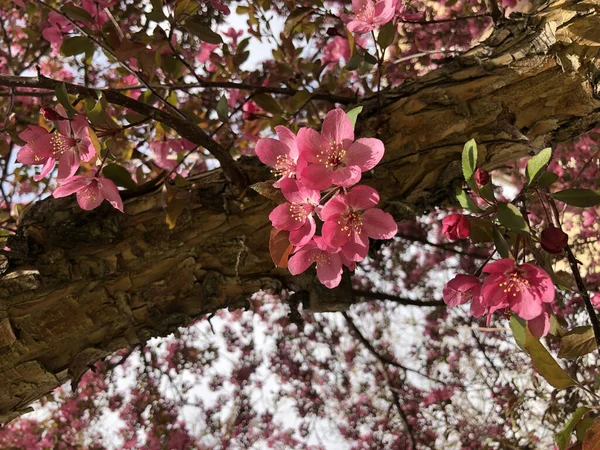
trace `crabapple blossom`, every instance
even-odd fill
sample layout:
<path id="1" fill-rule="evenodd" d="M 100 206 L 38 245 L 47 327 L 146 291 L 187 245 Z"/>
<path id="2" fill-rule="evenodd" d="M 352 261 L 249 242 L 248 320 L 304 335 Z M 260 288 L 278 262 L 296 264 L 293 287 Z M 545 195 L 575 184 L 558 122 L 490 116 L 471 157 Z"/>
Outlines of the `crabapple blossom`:
<path id="1" fill-rule="evenodd" d="M 296 178 L 299 171 L 306 167 L 306 161 L 300 157 L 297 141 L 297 136 L 290 130 L 283 126 L 276 126 L 275 130 L 280 140 L 265 138 L 259 140 L 254 151 L 262 163 L 273 168 L 272 173 L 280 179 L 273 185 L 278 188 L 281 182 L 287 178 Z M 307 186 L 312 189 L 314 188 Z"/>
<path id="2" fill-rule="evenodd" d="M 61 198 L 76 193 L 78 205 L 85 210 L 92 210 L 99 206 L 105 199 L 115 208 L 123 213 L 123 204 L 119 194 L 118 189 L 112 180 L 99 176 L 89 177 L 91 176 L 74 176 L 67 181 L 53 192 L 54 198 Z"/>
<path id="3" fill-rule="evenodd" d="M 443 218 L 442 223 L 442 232 L 444 236 L 451 240 L 463 239 L 468 237 L 470 234 L 471 226 L 469 221 L 467 217 L 461 214 L 455 214 L 451 214 Z"/>
<path id="4" fill-rule="evenodd" d="M 392 20 L 394 16 L 396 8 L 396 0 L 379 0 L 375 2 L 372 0 L 353 0 L 352 2 L 354 13 L 354 18 L 348 23 L 347 27 L 349 31 L 361 34 L 369 33 L 373 30 L 382 26 Z"/>
<path id="5" fill-rule="evenodd" d="M 562 252 L 566 246 L 568 242 L 568 235 L 559 228 L 553 226 L 549 226 L 549 227 L 543 230 L 541 234 L 541 245 L 543 249 L 552 254 L 557 254 Z"/>
<path id="6" fill-rule="evenodd" d="M 333 185 L 344 187 L 349 187 L 361 180 L 361 173 L 372 169 L 379 163 L 384 153 L 384 144 L 377 138 L 361 138 L 354 142 L 354 132 L 352 124 L 346 113 L 340 109 L 336 109 L 329 112 L 324 120 L 321 133 L 309 128 L 301 128 L 298 133 L 297 141 L 301 156 L 311 165 L 300 171 L 299 179 L 309 188 L 321 190 Z"/>
<path id="7" fill-rule="evenodd" d="M 20 133 L 19 137 L 28 143 L 20 149 L 17 155 L 17 161 L 24 164 L 33 165 L 43 165 L 40 175 L 33 176 L 35 181 L 39 181 L 53 168 L 55 160 L 52 156 L 52 152 L 49 143 L 51 135 L 44 127 L 29 125 L 27 129 Z M 49 145 L 37 145 L 34 143 L 41 141 Z"/>
<path id="8" fill-rule="evenodd" d="M 520 317 L 526 320 L 533 320 L 543 313 L 543 304 L 554 302 L 555 290 L 551 278 L 544 270 L 535 265 L 526 263 L 518 266 L 512 258 L 505 258 L 488 264 L 483 268 L 483 272 L 488 273 L 481 290 L 482 304 L 492 309 L 509 308 Z"/>
<path id="9" fill-rule="evenodd" d="M 366 257 L 369 245 L 368 238 L 381 239 L 390 239 L 397 233 L 397 226 L 392 216 L 388 213 L 374 207 L 379 201 L 379 195 L 375 189 L 367 186 L 356 186 L 345 195 L 341 194 L 336 196 L 326 203 L 321 212 L 321 217 L 324 222 L 322 232 L 325 242 L 331 247 L 341 249 L 343 255 L 352 261 L 361 261 Z"/>
<path id="10" fill-rule="evenodd" d="M 479 297 L 481 290 L 481 282 L 477 277 L 470 275 L 458 274 L 443 287 L 443 300 L 447 305 L 452 307 L 467 303 L 468 302 Z"/>
<path id="11" fill-rule="evenodd" d="M 316 266 L 317 277 L 322 284 L 331 289 L 339 285 L 342 275 L 343 258 L 340 252 L 328 245 L 322 237 L 316 236 L 304 246 L 300 247 L 289 260 L 288 265 L 288 269 L 292 275 L 297 275 L 305 271 L 315 262 Z"/>
<path id="12" fill-rule="evenodd" d="M 475 171 L 474 176 L 477 186 L 481 187 L 484 186 L 488 184 L 490 180 L 490 174 L 486 170 L 479 168 L 478 167 Z"/>

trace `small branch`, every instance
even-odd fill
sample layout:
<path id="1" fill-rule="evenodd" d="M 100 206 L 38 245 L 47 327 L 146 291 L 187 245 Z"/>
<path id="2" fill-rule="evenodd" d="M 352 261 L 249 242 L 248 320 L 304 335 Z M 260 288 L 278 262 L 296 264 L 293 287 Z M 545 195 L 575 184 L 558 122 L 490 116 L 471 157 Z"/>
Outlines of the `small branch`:
<path id="1" fill-rule="evenodd" d="M 230 181 L 239 186 L 244 186 L 246 181 L 244 176 L 236 165 L 230 153 L 220 144 L 208 136 L 206 132 L 188 120 L 177 117 L 167 112 L 150 105 L 140 102 L 113 90 L 104 88 L 97 89 L 69 83 L 65 83 L 66 88 L 69 93 L 95 98 L 98 90 L 103 92 L 108 102 L 117 105 L 130 109 L 149 118 L 165 124 L 177 131 L 181 136 L 206 149 L 219 161 L 224 172 Z M 61 81 L 52 79 L 42 76 L 24 77 L 0 75 L 0 86 L 45 89 L 54 91 Z"/>
<path id="2" fill-rule="evenodd" d="M 364 291 L 353 289 L 352 293 L 354 297 L 361 297 L 366 299 L 375 300 L 387 300 L 395 302 L 402 305 L 413 306 L 437 307 L 441 307 L 445 306 L 445 303 L 441 301 L 422 301 L 414 300 L 406 298 L 399 297 L 389 294 L 377 292 L 368 291 Z"/>
<path id="3" fill-rule="evenodd" d="M 450 18 L 443 19 L 423 20 L 406 20 L 402 19 L 398 20 L 399 23 L 425 25 L 446 23 L 450 23 L 463 20 L 477 19 L 478 18 L 492 17 L 492 14 L 488 13 L 479 14 L 470 16 L 462 16 Z"/>
<path id="4" fill-rule="evenodd" d="M 461 255 L 462 256 L 471 257 L 475 259 L 485 259 L 488 257 L 476 254 L 464 252 L 450 247 L 444 244 L 434 243 L 424 238 L 415 237 L 401 234 L 397 234 L 396 236 L 409 241 L 422 243 L 426 245 L 441 249 L 445 251 Z"/>

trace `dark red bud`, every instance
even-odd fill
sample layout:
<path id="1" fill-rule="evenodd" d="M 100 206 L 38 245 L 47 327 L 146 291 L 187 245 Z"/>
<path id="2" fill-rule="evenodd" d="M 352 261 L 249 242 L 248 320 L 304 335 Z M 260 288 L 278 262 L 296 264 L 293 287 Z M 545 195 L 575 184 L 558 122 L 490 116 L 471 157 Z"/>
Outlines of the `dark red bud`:
<path id="1" fill-rule="evenodd" d="M 60 115 L 57 111 L 50 107 L 49 107 L 44 106 L 40 108 L 40 112 L 44 117 L 46 119 L 50 121 L 55 121 L 62 120 L 66 119 L 66 118 Z"/>
<path id="2" fill-rule="evenodd" d="M 442 219 L 442 232 L 444 236 L 451 240 L 463 239 L 468 237 L 470 235 L 471 227 L 470 223 L 467 217 L 463 215 L 459 214 L 451 214 Z"/>
<path id="3" fill-rule="evenodd" d="M 490 180 L 490 175 L 486 170 L 479 168 L 475 171 L 474 175 L 476 183 L 479 187 L 480 187 L 484 186 L 488 184 Z"/>
<path id="4" fill-rule="evenodd" d="M 568 242 L 568 235 L 559 228 L 551 226 L 542 231 L 541 236 L 541 245 L 543 249 L 549 253 L 553 254 L 557 254 L 562 252 L 566 246 Z"/>

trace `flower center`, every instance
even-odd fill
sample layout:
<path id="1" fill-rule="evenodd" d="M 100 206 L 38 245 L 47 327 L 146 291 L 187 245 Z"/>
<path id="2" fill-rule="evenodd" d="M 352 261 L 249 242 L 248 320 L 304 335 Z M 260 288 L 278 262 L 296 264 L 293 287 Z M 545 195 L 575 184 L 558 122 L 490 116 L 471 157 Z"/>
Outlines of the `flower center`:
<path id="1" fill-rule="evenodd" d="M 276 163 L 274 167 L 271 171 L 276 177 L 282 177 L 295 178 L 296 172 L 296 163 L 293 159 L 286 155 L 278 155 L 276 159 Z"/>
<path id="2" fill-rule="evenodd" d="M 309 205 L 302 203 L 292 202 L 289 207 L 291 216 L 295 220 L 299 222 L 305 222 L 307 217 L 309 216 L 312 211 Z"/>
<path id="3" fill-rule="evenodd" d="M 330 265 L 331 261 L 329 255 L 325 252 L 318 252 L 315 256 L 316 267 L 319 267 L 320 263 L 322 265 Z"/>
<path id="4" fill-rule="evenodd" d="M 347 151 L 343 146 L 343 143 L 334 141 L 329 144 L 329 149 L 326 151 L 321 151 L 317 156 L 318 161 L 325 164 L 326 169 L 330 167 L 335 168 L 338 166 L 344 166 L 343 160 Z"/>
<path id="5" fill-rule="evenodd" d="M 374 7 L 373 5 L 370 1 L 368 4 L 364 4 L 355 14 L 356 18 L 361 21 L 366 22 L 371 21 L 374 15 Z"/>
<path id="6" fill-rule="evenodd" d="M 80 196 L 87 200 L 88 200 L 93 203 L 94 202 L 98 199 L 99 190 L 97 186 L 96 186 L 94 182 L 93 182 L 78 191 L 78 196 Z"/>
<path id="7" fill-rule="evenodd" d="M 67 151 L 72 151 L 77 145 L 79 141 L 74 138 L 65 136 L 60 134 L 54 134 L 51 138 L 50 143 L 51 141 L 52 150 L 55 157 L 57 157 L 63 154 Z"/>
<path id="8" fill-rule="evenodd" d="M 357 234 L 361 233 L 362 229 L 363 221 L 362 223 L 361 215 L 354 211 L 351 210 L 344 213 L 338 223 L 342 227 L 339 229 L 343 232 L 347 232 L 348 237 L 349 235 L 350 237 L 353 231 Z"/>
<path id="9" fill-rule="evenodd" d="M 513 295 L 511 296 L 515 297 L 520 293 L 531 288 L 530 282 L 526 279 L 521 276 L 518 272 L 512 272 L 506 281 L 499 283 L 499 287 L 503 288 L 503 292 L 508 296 Z"/>

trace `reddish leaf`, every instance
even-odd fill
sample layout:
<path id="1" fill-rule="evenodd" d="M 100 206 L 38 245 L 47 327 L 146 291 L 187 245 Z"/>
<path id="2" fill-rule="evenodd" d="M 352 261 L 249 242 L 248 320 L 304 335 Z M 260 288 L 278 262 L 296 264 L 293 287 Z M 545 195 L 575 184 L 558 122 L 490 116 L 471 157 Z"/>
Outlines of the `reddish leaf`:
<path id="1" fill-rule="evenodd" d="M 275 265 L 280 268 L 287 268 L 288 258 L 293 248 L 292 244 L 289 241 L 289 232 L 284 230 L 273 228 L 270 235 L 269 246 L 270 254 Z"/>

